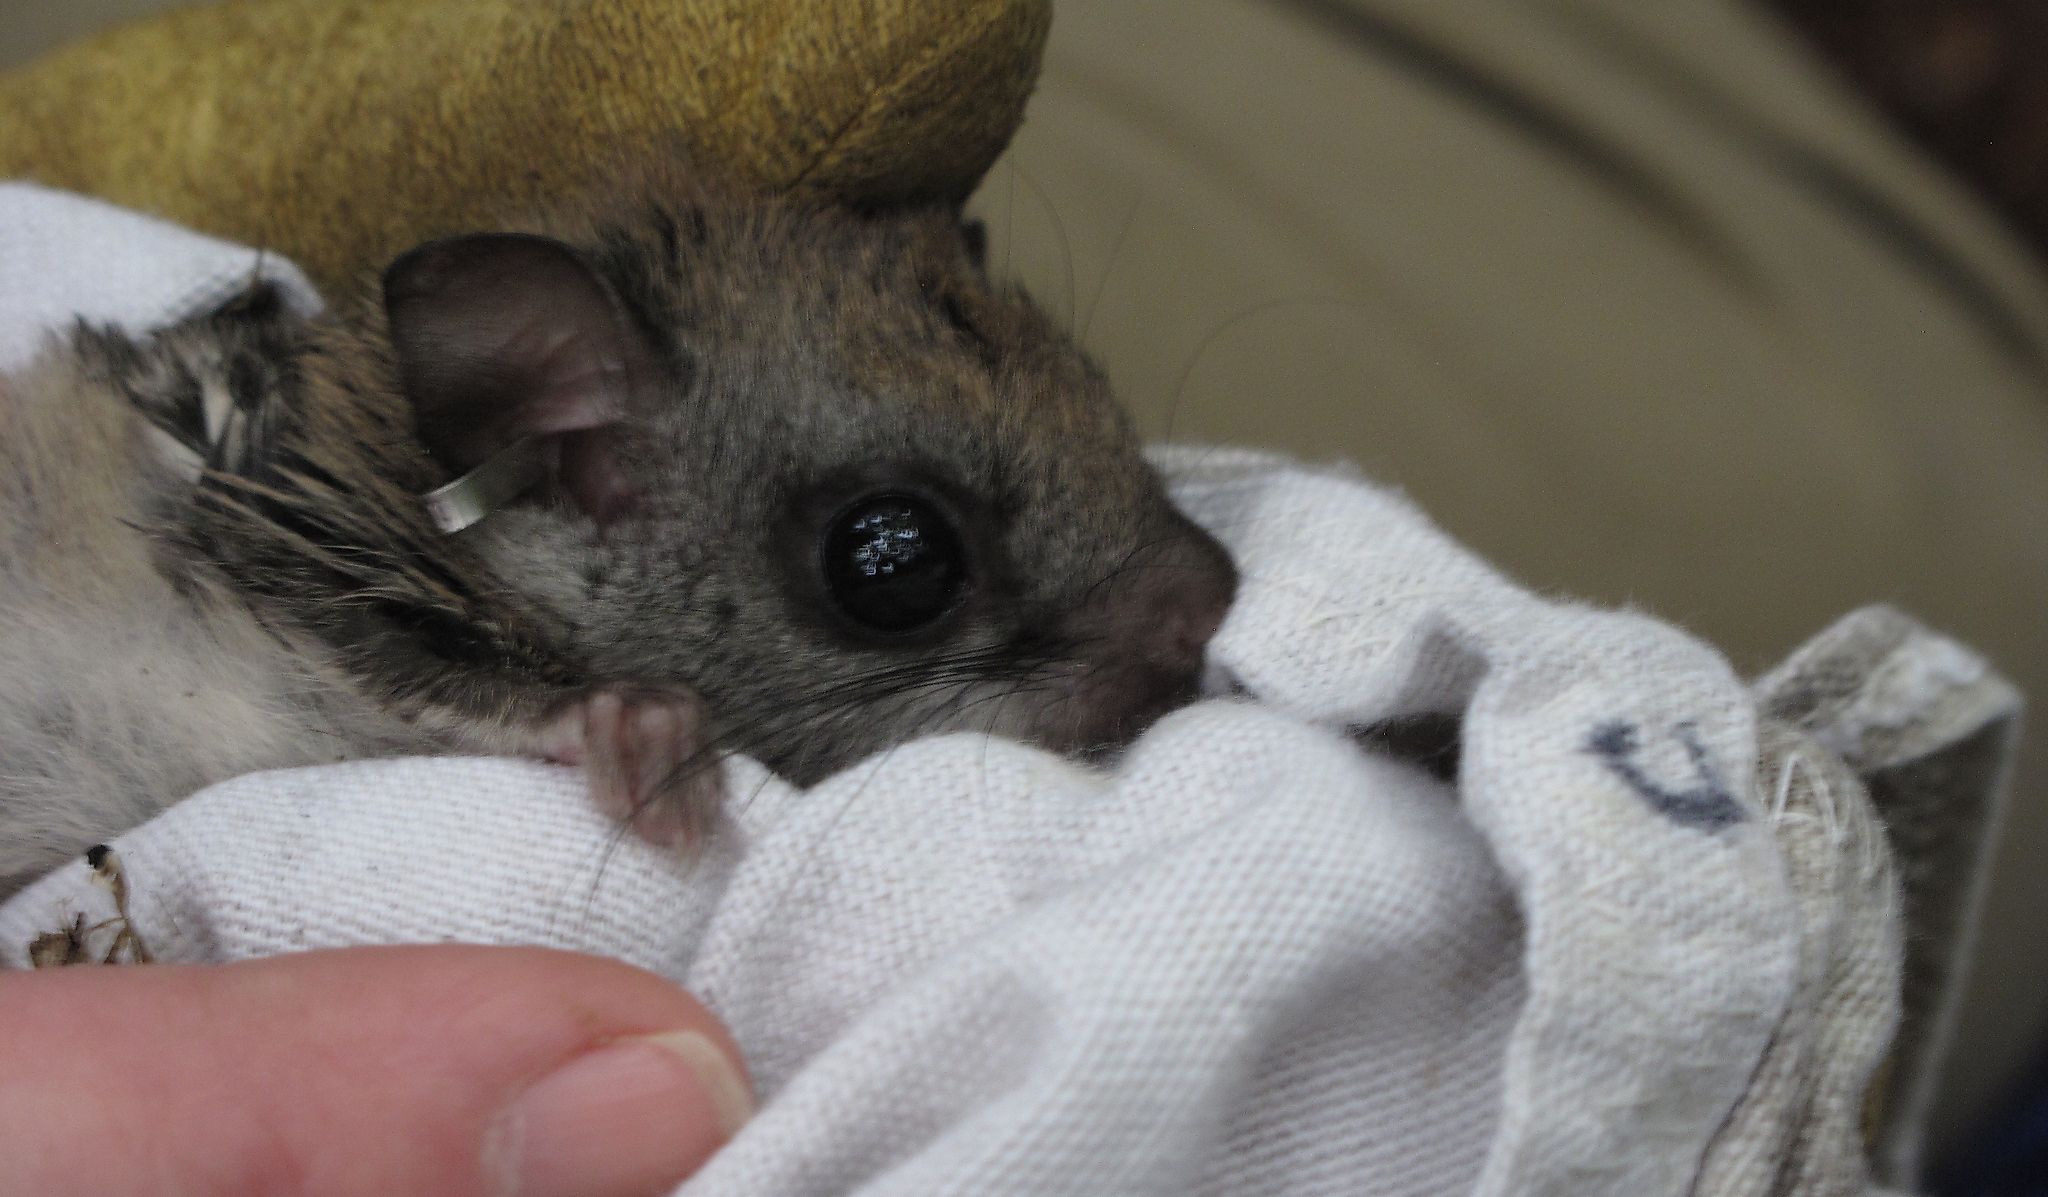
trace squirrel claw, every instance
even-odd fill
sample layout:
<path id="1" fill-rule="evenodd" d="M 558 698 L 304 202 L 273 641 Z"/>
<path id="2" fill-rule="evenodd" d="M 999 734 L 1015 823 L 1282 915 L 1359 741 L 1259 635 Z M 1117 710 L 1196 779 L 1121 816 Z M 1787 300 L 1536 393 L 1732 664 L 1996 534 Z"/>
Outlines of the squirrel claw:
<path id="1" fill-rule="evenodd" d="M 685 691 L 654 692 L 606 688 L 595 693 L 564 712 L 549 735 L 551 760 L 585 766 L 590 794 L 602 813 L 625 820 L 638 836 L 660 847 L 680 847 L 698 841 L 715 811 L 724 785 L 715 761 L 708 759 L 703 700 Z"/>

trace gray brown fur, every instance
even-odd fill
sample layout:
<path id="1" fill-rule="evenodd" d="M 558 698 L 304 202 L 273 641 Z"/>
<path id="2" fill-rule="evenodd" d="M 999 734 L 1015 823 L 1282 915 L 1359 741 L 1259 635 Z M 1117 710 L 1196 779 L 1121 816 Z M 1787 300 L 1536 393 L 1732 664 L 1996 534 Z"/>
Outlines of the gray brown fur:
<path id="1" fill-rule="evenodd" d="M 1222 551 L 1171 508 L 1100 374 L 1024 296 L 988 282 L 950 211 L 866 215 L 785 200 L 722 196 L 676 176 L 656 176 L 620 202 L 572 210 L 531 226 L 576 247 L 630 314 L 654 368 L 620 420 L 616 466 L 639 500 L 624 519 L 597 522 L 547 489 L 453 538 L 436 532 L 415 499 L 449 473 L 420 442 L 382 308 L 366 300 L 308 322 L 261 296 L 144 342 L 87 329 L 18 380 L 0 409 L 0 525 L 8 537 L 0 569 L 0 851 L 0 888 L 133 823 L 202 784 L 256 769 L 407 751 L 531 751 L 538 728 L 596 688 L 620 685 L 691 689 L 708 700 L 714 748 L 747 751 L 802 783 L 919 733 L 986 729 L 1078 752 L 1119 742 L 1191 688 L 1201 649 L 1235 586 Z M 823 616 L 803 577 L 812 539 L 793 512 L 841 478 L 908 472 L 967 509 L 983 575 L 942 643 L 864 644 Z M 196 419 L 209 393 L 230 421 Z"/>

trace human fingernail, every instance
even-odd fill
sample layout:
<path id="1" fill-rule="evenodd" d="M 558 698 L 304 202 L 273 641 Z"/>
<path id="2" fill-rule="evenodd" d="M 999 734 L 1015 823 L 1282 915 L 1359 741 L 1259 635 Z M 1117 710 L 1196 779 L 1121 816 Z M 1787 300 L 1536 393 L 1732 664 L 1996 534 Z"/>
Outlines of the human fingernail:
<path id="1" fill-rule="evenodd" d="M 487 1160 L 504 1182 L 503 1191 L 521 1197 L 599 1197 L 656 1192 L 693 1174 L 752 1114 L 751 1092 L 731 1059 L 700 1032 L 676 1032 L 615 1041 L 575 1059 L 526 1090 L 500 1118 L 486 1142 Z"/>

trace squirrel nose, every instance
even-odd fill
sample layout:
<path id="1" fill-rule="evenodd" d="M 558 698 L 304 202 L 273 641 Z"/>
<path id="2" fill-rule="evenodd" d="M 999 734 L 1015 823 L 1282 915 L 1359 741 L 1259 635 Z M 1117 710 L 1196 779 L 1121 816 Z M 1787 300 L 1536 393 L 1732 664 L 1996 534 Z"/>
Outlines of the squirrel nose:
<path id="1" fill-rule="evenodd" d="M 1237 573 L 1226 551 L 1207 532 L 1182 518 L 1155 550 L 1141 556 L 1129 601 L 1140 654 L 1157 665 L 1199 673 L 1207 645 L 1224 620 L 1236 593 Z"/>
<path id="2" fill-rule="evenodd" d="M 1176 512 L 1168 512 L 1134 552 L 1094 589 L 1085 603 L 1067 613 L 1060 629 L 1079 647 L 1073 702 L 1052 704 L 1046 709 L 1053 725 L 1042 733 L 1050 743 L 1094 749 L 1127 743 L 1160 716 L 1198 697 L 1208 643 L 1223 621 L 1237 591 L 1237 572 L 1229 556 L 1212 537 Z"/>

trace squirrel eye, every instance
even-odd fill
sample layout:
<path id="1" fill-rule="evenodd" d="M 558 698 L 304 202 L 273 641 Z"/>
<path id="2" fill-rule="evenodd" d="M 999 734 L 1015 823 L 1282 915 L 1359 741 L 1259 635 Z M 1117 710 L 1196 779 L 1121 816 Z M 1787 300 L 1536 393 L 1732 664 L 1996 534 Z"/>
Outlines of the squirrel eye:
<path id="1" fill-rule="evenodd" d="M 934 623 L 956 606 L 965 590 L 967 571 L 961 537 L 948 518 L 929 502 L 911 495 L 888 493 L 865 498 L 839 514 L 827 528 L 822 543 L 822 568 L 831 598 L 846 615 L 865 627 L 884 634 L 906 634 Z"/>

